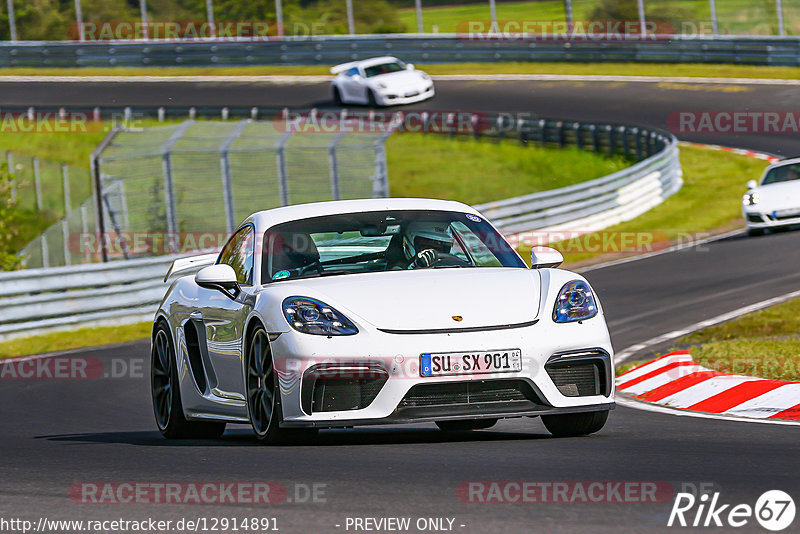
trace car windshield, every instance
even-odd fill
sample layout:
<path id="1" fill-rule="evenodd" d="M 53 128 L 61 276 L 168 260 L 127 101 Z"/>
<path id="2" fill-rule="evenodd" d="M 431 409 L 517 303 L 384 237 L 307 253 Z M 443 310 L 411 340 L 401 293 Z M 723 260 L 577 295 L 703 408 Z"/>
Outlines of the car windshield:
<path id="1" fill-rule="evenodd" d="M 400 71 L 405 70 L 405 66 L 398 62 L 388 62 L 384 63 L 370 66 L 364 68 L 364 72 L 366 77 L 368 78 L 381 75 Z"/>
<path id="2" fill-rule="evenodd" d="M 457 268 L 502 267 L 526 268 L 525 264 L 496 230 L 480 217 L 472 214 L 441 211 L 381 211 L 343 214 L 304 219 L 278 225 L 265 232 L 262 260 L 262 279 L 265 283 L 289 279 L 335 275 L 429 268 Z"/>
<path id="3" fill-rule="evenodd" d="M 800 163 L 789 164 L 773 168 L 766 175 L 761 185 L 766 185 L 776 183 L 792 181 L 800 179 Z"/>

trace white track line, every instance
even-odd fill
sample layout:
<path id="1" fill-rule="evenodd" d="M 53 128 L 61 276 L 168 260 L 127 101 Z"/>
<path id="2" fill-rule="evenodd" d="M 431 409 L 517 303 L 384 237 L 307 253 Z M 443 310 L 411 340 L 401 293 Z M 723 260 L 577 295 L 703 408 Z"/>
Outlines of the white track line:
<path id="1" fill-rule="evenodd" d="M 650 339 L 644 342 L 630 346 L 616 353 L 614 362 L 618 365 L 637 353 L 643 350 L 656 345 L 679 338 L 692 332 L 722 323 L 739 317 L 746 314 L 766 308 L 770 306 L 784 302 L 800 296 L 800 290 L 798 290 L 787 294 L 762 301 L 717 316 L 694 324 Z"/>
<path id="2" fill-rule="evenodd" d="M 800 421 L 795 421 L 772 419 L 765 419 L 747 418 L 730 415 L 706 414 L 708 413 L 695 412 L 663 406 L 659 404 L 649 403 L 632 399 L 626 396 L 617 394 L 614 401 L 619 405 L 635 409 L 670 415 L 737 422 L 768 424 L 792 426 L 800 426 Z"/>

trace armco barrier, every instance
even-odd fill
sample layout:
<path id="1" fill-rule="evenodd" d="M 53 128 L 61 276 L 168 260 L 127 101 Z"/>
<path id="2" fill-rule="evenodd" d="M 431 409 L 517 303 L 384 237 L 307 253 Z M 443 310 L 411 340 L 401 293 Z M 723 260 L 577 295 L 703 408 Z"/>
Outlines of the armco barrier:
<path id="1" fill-rule="evenodd" d="M 124 41 L 83 43 L 66 41 L 28 42 L 0 42 L 0 67 L 62 67 L 157 66 L 328 65 L 381 55 L 395 55 L 412 62 L 558 61 L 599 62 L 727 63 L 793 66 L 800 65 L 800 37 L 702 36 L 664 36 L 643 40 L 603 40 L 480 39 L 454 34 L 388 34 L 382 35 L 289 37 L 277 41 L 218 41 L 210 40 L 171 42 Z"/>
<path id="2" fill-rule="evenodd" d="M 102 263 L 44 269 L 34 269 L 0 273 L 0 339 L 15 337 L 25 333 L 38 333 L 86 324 L 98 325 L 151 320 L 160 301 L 168 286 L 163 279 L 174 257 L 158 257 L 120 262 Z"/>
<path id="3" fill-rule="evenodd" d="M 572 229 L 581 232 L 601 229 L 617 222 L 630 219 L 654 206 L 681 187 L 681 172 L 676 138 L 667 133 L 630 126 L 546 120 L 518 120 L 509 125 L 501 116 L 475 117 L 475 121 L 485 121 L 475 134 L 497 139 L 506 138 L 542 145 L 575 146 L 608 154 L 623 153 L 639 161 L 632 167 L 598 179 L 555 190 L 532 194 L 476 206 L 506 234 L 551 228 Z M 0 339 L 14 337 L 29 333 L 71 328 L 80 325 L 95 325 L 150 320 L 167 287 L 162 279 L 175 256 L 169 256 L 104 263 L 0 273 Z M 456 131 L 440 133 L 458 135 Z"/>

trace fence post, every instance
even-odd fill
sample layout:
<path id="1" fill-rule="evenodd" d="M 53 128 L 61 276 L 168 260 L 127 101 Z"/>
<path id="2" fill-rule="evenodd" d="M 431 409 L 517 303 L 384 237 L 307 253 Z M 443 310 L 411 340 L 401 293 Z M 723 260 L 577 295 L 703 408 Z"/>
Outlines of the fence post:
<path id="1" fill-rule="evenodd" d="M 176 206 L 172 176 L 171 159 L 170 152 L 167 151 L 162 154 L 162 173 L 164 181 L 165 208 L 166 210 L 167 228 L 169 243 L 169 248 L 172 253 L 177 252 L 173 249 L 174 241 L 174 237 L 177 233 L 178 226 L 177 223 Z"/>
<path id="2" fill-rule="evenodd" d="M 575 133 L 576 145 L 579 150 L 584 150 L 584 141 L 581 129 L 582 129 L 582 125 L 580 123 L 576 122 L 572 124 Z"/>
<path id="3" fill-rule="evenodd" d="M 712 32 L 714 36 L 719 34 L 718 22 L 717 15 L 716 4 L 715 0 L 709 0 L 709 4 L 711 20 L 712 24 Z"/>
<path id="4" fill-rule="evenodd" d="M 223 142 L 220 147 L 220 158 L 221 172 L 223 191 L 223 197 L 226 219 L 226 230 L 231 233 L 235 228 L 236 223 L 232 187 L 232 180 L 230 168 L 229 151 L 231 145 L 241 134 L 244 129 L 251 121 L 249 120 L 241 120 Z"/>
<path id="5" fill-rule="evenodd" d="M 776 8 L 777 14 L 779 35 L 782 37 L 786 35 L 785 28 L 783 10 L 782 0 L 776 0 Z"/>
<path id="6" fill-rule="evenodd" d="M 276 146 L 276 160 L 278 175 L 278 179 L 279 193 L 282 206 L 289 205 L 289 198 L 288 181 L 285 156 L 285 146 L 292 134 L 291 132 L 286 132 L 280 138 Z"/>
<path id="7" fill-rule="evenodd" d="M 49 256 L 48 247 L 46 239 L 46 234 L 42 233 L 40 237 L 40 244 L 42 256 L 42 265 L 45 269 L 50 266 L 49 261 Z"/>
<path id="8" fill-rule="evenodd" d="M 423 17 L 422 12 L 421 0 L 415 0 L 416 19 L 417 23 L 417 32 L 421 34 L 424 33 Z"/>
<path id="9" fill-rule="evenodd" d="M 34 189 L 36 206 L 37 212 L 41 213 L 43 210 L 43 206 L 41 186 L 40 176 L 39 161 L 38 157 L 33 157 L 34 185 Z"/>
<path id="10" fill-rule="evenodd" d="M 339 131 L 334 137 L 328 147 L 329 170 L 331 186 L 331 194 L 333 200 L 341 200 L 338 166 L 337 153 L 336 154 L 338 144 L 345 134 Z"/>
<path id="11" fill-rule="evenodd" d="M 121 129 L 118 124 L 114 124 L 111 129 L 92 152 L 90 158 L 90 164 L 92 176 L 93 192 L 96 214 L 96 229 L 98 236 L 101 260 L 104 262 L 108 261 L 108 245 L 105 234 L 105 227 L 103 201 L 104 193 L 101 173 L 100 168 L 100 157 L 105 150 L 112 142 Z"/>
<path id="12" fill-rule="evenodd" d="M 17 202 L 17 186 L 16 179 L 12 178 L 10 182 L 10 194 L 12 202 Z M 7 161 L 7 170 L 12 177 L 14 174 L 13 159 L 13 155 L 11 151 L 7 151 L 6 155 Z"/>
<path id="13" fill-rule="evenodd" d="M 351 36 L 355 34 L 355 29 L 352 0 L 346 0 L 346 11 L 348 26 L 348 32 Z"/>
<path id="14" fill-rule="evenodd" d="M 71 209 L 70 190 L 67 164 L 62 163 L 61 168 L 62 172 L 63 192 L 64 206 L 65 214 L 62 221 L 63 248 L 65 265 L 71 265 L 71 259 L 69 249 L 69 223 L 68 219 Z"/>
<path id="15" fill-rule="evenodd" d="M 614 128 L 610 125 L 607 126 L 608 140 L 608 156 L 611 157 L 615 154 L 616 148 L 616 139 L 615 132 Z"/>
<path id="16" fill-rule="evenodd" d="M 646 37 L 646 29 L 645 25 L 646 21 L 645 13 L 644 0 L 637 0 L 638 15 L 640 27 L 640 31 L 642 38 Z"/>
<path id="17" fill-rule="evenodd" d="M 17 35 L 15 18 L 15 14 L 13 0 L 7 0 L 8 14 L 8 19 L 10 34 L 10 41 L 17 41 Z"/>

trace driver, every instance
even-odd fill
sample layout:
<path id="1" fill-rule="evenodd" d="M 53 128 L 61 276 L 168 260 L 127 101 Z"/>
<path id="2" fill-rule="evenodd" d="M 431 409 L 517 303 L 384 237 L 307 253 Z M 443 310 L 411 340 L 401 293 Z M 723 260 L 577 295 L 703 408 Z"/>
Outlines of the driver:
<path id="1" fill-rule="evenodd" d="M 450 254 L 453 246 L 454 240 L 449 224 L 445 222 L 412 222 L 406 228 L 403 238 L 403 251 L 410 268 L 419 267 L 423 268 L 428 267 L 439 259 L 440 254 Z"/>

